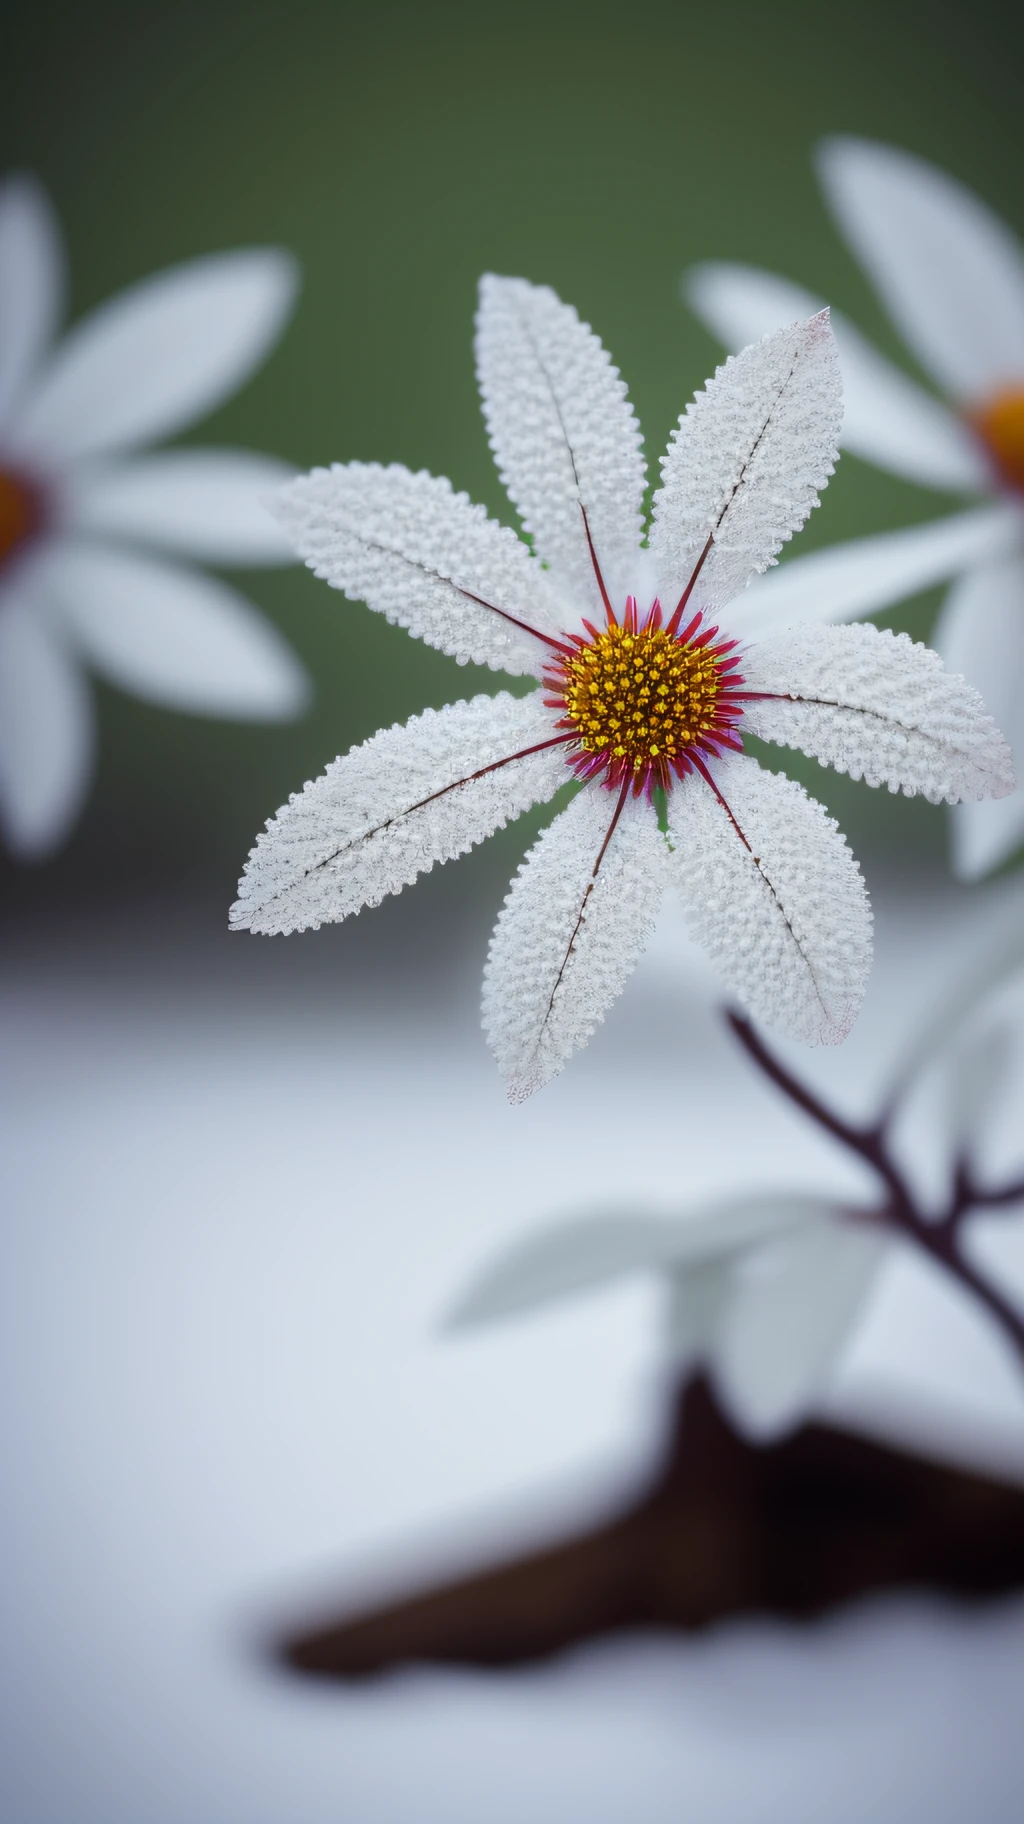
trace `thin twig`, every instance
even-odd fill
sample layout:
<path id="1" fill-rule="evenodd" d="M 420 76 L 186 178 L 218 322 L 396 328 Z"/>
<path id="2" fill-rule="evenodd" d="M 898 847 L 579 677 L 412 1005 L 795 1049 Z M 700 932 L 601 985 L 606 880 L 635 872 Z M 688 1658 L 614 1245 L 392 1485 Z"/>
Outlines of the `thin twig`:
<path id="1" fill-rule="evenodd" d="M 869 1124 L 854 1124 L 832 1110 L 770 1051 L 748 1020 L 730 1011 L 725 1015 L 737 1039 L 760 1070 L 792 1103 L 872 1168 L 883 1184 L 888 1196 L 871 1215 L 913 1241 L 939 1263 L 988 1309 L 1024 1365 L 1024 1317 L 964 1254 L 960 1240 L 963 1219 L 971 1209 L 1002 1208 L 1024 1198 L 1024 1180 L 1015 1180 L 1001 1187 L 983 1188 L 976 1184 L 967 1160 L 957 1162 L 947 1206 L 937 1219 L 922 1210 L 909 1184 L 889 1151 L 886 1120 L 882 1119 Z"/>

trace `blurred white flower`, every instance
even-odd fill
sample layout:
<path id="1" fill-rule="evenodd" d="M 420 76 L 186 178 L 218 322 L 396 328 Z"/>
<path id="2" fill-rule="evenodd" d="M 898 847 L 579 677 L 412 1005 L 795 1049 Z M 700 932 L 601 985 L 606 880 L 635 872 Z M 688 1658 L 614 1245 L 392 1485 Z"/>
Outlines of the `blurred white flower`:
<path id="1" fill-rule="evenodd" d="M 994 1316 L 1021 1353 L 1024 1325 L 999 1284 L 979 1274 L 978 1230 L 1009 1239 L 1024 1199 L 1020 1113 L 1024 1074 L 1024 973 L 1019 932 L 989 957 L 964 956 L 910 1036 L 903 1065 L 881 1096 L 880 1114 L 862 1126 L 827 1108 L 811 1089 L 802 1109 L 876 1172 L 881 1196 L 859 1207 L 833 1197 L 781 1191 L 722 1198 L 673 1217 L 641 1211 L 602 1211 L 549 1225 L 515 1243 L 476 1275 L 448 1315 L 449 1330 L 475 1329 L 638 1274 L 655 1274 L 664 1284 L 662 1343 L 675 1372 L 708 1371 L 735 1422 L 751 1437 L 770 1437 L 802 1420 L 837 1368 L 885 1264 L 897 1249 L 916 1245 L 937 1260 Z M 748 1051 L 767 1060 L 777 1087 L 802 1089 L 746 1029 Z"/>
<path id="2" fill-rule="evenodd" d="M 741 726 L 877 784 L 948 800 L 1011 789 L 1009 752 L 977 696 L 923 647 L 864 626 L 804 628 L 743 651 L 707 619 L 741 592 L 806 518 L 832 469 L 841 410 L 838 369 L 826 312 L 779 332 L 726 363 L 682 416 L 663 462 L 647 549 L 641 547 L 646 474 L 638 428 L 622 382 L 597 338 L 549 289 L 488 275 L 482 282 L 476 355 L 493 450 L 538 555 L 441 480 L 396 466 L 341 464 L 297 480 L 280 500 L 279 516 L 315 573 L 455 657 L 542 680 L 526 698 L 478 696 L 379 733 L 294 796 L 256 841 L 231 916 L 235 928 L 290 932 L 358 912 L 470 847 L 576 776 L 584 787 L 542 835 L 515 879 L 493 936 L 484 984 L 484 1027 L 515 1102 L 546 1083 L 591 1035 L 642 954 L 666 884 L 681 894 L 693 930 L 732 989 L 763 1018 L 808 1043 L 840 1041 L 854 1019 L 870 966 L 870 916 L 862 878 L 833 820 L 798 786 L 742 754 Z M 668 843 L 660 833 L 652 788 L 666 791 Z"/>
<path id="3" fill-rule="evenodd" d="M 913 355 L 951 397 L 949 408 L 915 383 L 873 348 L 851 323 L 833 314 L 843 373 L 846 410 L 842 441 L 856 455 L 924 486 L 990 496 L 991 504 L 899 532 L 860 539 L 799 559 L 759 585 L 751 604 L 765 627 L 867 614 L 950 577 L 955 579 L 936 627 L 935 644 L 951 667 L 977 686 L 1017 753 L 1024 747 L 1024 249 L 1004 224 L 958 182 L 916 156 L 882 145 L 843 137 L 826 140 L 819 155 L 820 176 L 841 228 L 868 270 Z M 692 307 L 729 347 L 737 347 L 819 307 L 813 294 L 783 278 L 741 265 L 714 263 L 695 267 L 684 283 Z M 1024 838 L 1024 787 L 1010 797 L 962 805 L 952 812 L 954 866 L 963 878 L 979 878 L 1011 854 Z"/>
<path id="4" fill-rule="evenodd" d="M 657 1215 L 606 1213 L 554 1225 L 520 1242 L 488 1267 L 468 1288 L 449 1316 L 448 1328 L 460 1330 L 496 1321 L 628 1276 L 653 1271 L 666 1283 L 663 1344 L 675 1370 L 708 1369 L 726 1408 L 744 1431 L 755 1437 L 773 1436 L 801 1419 L 839 1357 L 893 1240 L 869 1214 L 849 1214 L 834 1203 L 800 1194 L 776 1194 L 710 1204 L 675 1220 Z"/>
<path id="5" fill-rule="evenodd" d="M 294 300 L 297 273 L 289 255 L 274 249 L 247 250 L 202 258 L 145 279 L 89 314 L 53 349 L 63 290 L 60 236 L 44 192 L 27 176 L 0 184 L 0 822 L 12 851 L 25 860 L 42 857 L 61 842 L 75 819 L 90 780 L 93 738 L 91 697 L 81 666 L 152 702 L 207 715 L 276 721 L 299 713 L 307 698 L 307 681 L 298 661 L 277 631 L 236 590 L 155 552 L 176 553 L 223 564 L 287 563 L 291 555 L 262 499 L 291 473 L 271 458 L 235 450 L 183 450 L 129 459 L 129 452 L 177 431 L 217 406 L 247 378 L 277 338 Z"/>

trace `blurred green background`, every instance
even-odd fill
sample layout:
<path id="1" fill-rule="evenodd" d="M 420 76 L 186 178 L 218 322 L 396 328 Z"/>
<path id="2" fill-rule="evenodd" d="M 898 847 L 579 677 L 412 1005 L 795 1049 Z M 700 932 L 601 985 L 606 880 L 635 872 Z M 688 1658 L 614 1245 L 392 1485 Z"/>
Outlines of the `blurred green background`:
<path id="1" fill-rule="evenodd" d="M 628 380 L 654 462 L 683 404 L 721 354 L 678 300 L 679 273 L 695 258 L 735 257 L 790 273 L 839 303 L 899 361 L 907 358 L 825 213 L 808 157 L 824 132 L 850 130 L 911 147 L 951 169 L 1024 230 L 1021 9 L 995 4 L 731 4 L 563 5 L 527 0 L 515 7 L 352 0 L 154 5 L 38 0 L 6 14 L 0 100 L 0 165 L 33 168 L 49 186 L 68 238 L 73 316 L 149 271 L 208 250 L 273 241 L 296 250 L 305 271 L 300 307 L 281 345 L 247 389 L 185 441 L 251 445 L 306 464 L 353 457 L 399 460 L 446 474 L 504 518 L 509 513 L 489 457 L 475 393 L 470 343 L 476 278 L 486 267 L 551 283 L 596 326 Z M 6 900 L 21 912 L 173 884 L 228 898 L 254 832 L 290 791 L 380 724 L 495 683 L 493 674 L 462 671 L 296 569 L 236 577 L 287 633 L 316 678 L 316 706 L 301 724 L 268 729 L 175 716 L 100 689 L 100 760 L 95 794 L 66 852 L 37 871 L 3 865 Z M 941 812 L 859 788 L 806 762 L 801 773 L 834 810 L 861 853 L 937 857 L 944 841 Z M 948 511 L 949 501 L 887 478 L 847 456 L 797 548 Z M 525 844 L 522 826 L 462 865 L 464 891 L 493 891 Z M 938 598 L 931 595 L 890 618 L 925 634 Z"/>

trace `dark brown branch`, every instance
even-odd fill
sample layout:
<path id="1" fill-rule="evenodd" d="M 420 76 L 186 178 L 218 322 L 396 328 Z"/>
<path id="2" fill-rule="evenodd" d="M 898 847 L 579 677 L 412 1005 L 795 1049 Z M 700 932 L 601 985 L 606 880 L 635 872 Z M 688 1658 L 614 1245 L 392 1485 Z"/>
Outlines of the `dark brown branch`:
<path id="1" fill-rule="evenodd" d="M 595 1637 L 646 1627 L 694 1632 L 734 1614 L 777 1614 L 792 1620 L 813 1616 L 866 1593 L 911 1584 L 977 1598 L 1024 1584 L 1024 1491 L 814 1422 L 773 1443 L 759 1444 L 739 1436 L 706 1381 L 700 1378 L 681 1390 L 662 1461 L 650 1483 L 628 1504 L 574 1535 L 461 1577 L 371 1604 L 354 1589 L 347 1602 L 283 1628 L 266 1648 L 295 1674 L 320 1680 L 359 1681 L 416 1661 L 494 1667 L 540 1660 Z"/>
<path id="2" fill-rule="evenodd" d="M 796 1106 L 874 1170 L 886 1189 L 886 1199 L 871 1215 L 909 1238 L 939 1263 L 983 1304 L 1000 1328 L 1024 1367 L 1024 1317 L 963 1253 L 960 1236 L 962 1221 L 971 1208 L 1000 1207 L 1024 1196 L 1024 1184 L 1016 1181 L 1000 1189 L 984 1191 L 974 1185 L 967 1162 L 961 1162 L 956 1169 L 946 1210 L 936 1219 L 920 1207 L 909 1184 L 889 1152 L 885 1120 L 866 1125 L 853 1124 L 831 1110 L 819 1097 L 789 1071 L 769 1049 L 748 1020 L 730 1011 L 725 1015 L 735 1035 L 763 1074 Z"/>

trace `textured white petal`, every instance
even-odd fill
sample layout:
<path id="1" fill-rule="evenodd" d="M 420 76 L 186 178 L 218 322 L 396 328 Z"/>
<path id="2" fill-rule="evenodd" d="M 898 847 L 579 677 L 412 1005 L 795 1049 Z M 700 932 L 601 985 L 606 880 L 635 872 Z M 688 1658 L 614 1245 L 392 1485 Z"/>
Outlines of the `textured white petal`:
<path id="1" fill-rule="evenodd" d="M 40 564 L 40 576 L 67 629 L 94 666 L 113 683 L 152 702 L 205 714 L 259 720 L 289 719 L 304 707 L 308 689 L 303 669 L 279 633 L 249 602 L 222 582 L 156 559 L 68 540 L 60 543 Z"/>
<path id="2" fill-rule="evenodd" d="M 501 692 L 497 697 L 482 696 L 413 718 L 408 724 L 384 730 L 333 763 L 284 806 L 259 837 L 249 859 L 231 915 L 232 927 L 264 933 L 288 932 L 337 921 L 400 890 L 434 865 L 460 855 L 538 801 L 549 799 L 568 778 L 563 747 L 549 748 L 472 778 L 479 770 L 552 738 L 554 720 L 537 692 L 522 700 Z"/>
<path id="3" fill-rule="evenodd" d="M 518 1103 L 559 1073 L 570 1056 L 584 1046 L 634 969 L 656 921 L 665 877 L 667 850 L 647 800 L 628 800 L 595 877 L 594 872 L 617 802 L 611 793 L 592 783 L 545 829 L 512 883 L 492 939 L 484 978 L 483 1025 L 513 1101 Z"/>
<path id="4" fill-rule="evenodd" d="M 980 567 L 959 579 L 949 593 L 935 630 L 934 641 L 951 669 L 960 670 L 979 690 L 1010 743 L 1019 770 L 1024 761 L 1024 557 L 1017 555 Z M 954 866 L 960 878 L 971 880 L 981 877 L 1007 858 L 1024 840 L 1024 788 L 1019 783 L 1014 793 L 1000 801 L 960 807 L 952 815 Z"/>
<path id="5" fill-rule="evenodd" d="M 865 991 L 871 960 L 871 913 L 859 869 L 833 819 L 794 782 L 764 770 L 749 756 L 730 756 L 716 764 L 714 777 L 747 841 L 743 840 L 711 789 L 696 775 L 669 794 L 668 813 L 676 877 L 692 934 L 706 948 L 723 979 L 758 1018 L 807 1043 L 838 1043 L 847 1035 Z"/>
<path id="6" fill-rule="evenodd" d="M 645 474 L 641 435 L 621 379 L 596 335 L 549 288 L 488 274 L 481 281 L 476 344 L 478 374 L 490 439 L 500 473 L 541 558 L 550 564 L 581 612 L 591 614 L 602 606 L 581 511 L 582 504 L 607 587 L 614 598 L 638 587 L 629 572 L 640 542 Z"/>
<path id="7" fill-rule="evenodd" d="M 723 1317 L 714 1351 L 715 1382 L 734 1418 L 746 1433 L 762 1439 L 776 1434 L 802 1419 L 815 1393 L 824 1384 L 871 1289 L 891 1242 L 881 1233 L 823 1212 L 823 1220 L 775 1239 L 750 1255 L 738 1276 Z"/>
<path id="8" fill-rule="evenodd" d="M 1009 383 L 1024 383 L 1024 251 L 1012 233 L 976 196 L 950 176 L 916 156 L 891 147 L 854 138 L 828 139 L 820 149 L 819 169 L 826 193 L 850 244 L 866 266 L 894 320 L 917 357 L 954 396 L 973 402 Z"/>
<path id="9" fill-rule="evenodd" d="M 936 653 L 906 636 L 859 622 L 851 625 L 795 628 L 754 644 L 743 657 L 744 689 L 778 693 L 774 699 L 747 703 L 744 726 L 760 737 L 794 747 L 870 785 L 922 795 L 936 803 L 1005 796 L 1014 788 L 1010 749 L 978 693 L 962 676 L 947 670 Z"/>
<path id="10" fill-rule="evenodd" d="M 1016 507 L 1002 504 L 951 516 L 917 527 L 855 539 L 793 560 L 755 581 L 729 611 L 729 631 L 754 637 L 801 622 L 841 621 L 869 614 L 930 587 L 967 568 L 1019 547 L 1024 537 L 1024 518 Z"/>
<path id="11" fill-rule="evenodd" d="M 30 176 L 18 174 L 0 184 L 0 429 L 5 428 L 56 328 L 63 294 L 63 259 L 59 230 L 48 199 L 40 185 Z"/>
<path id="12" fill-rule="evenodd" d="M 290 562 L 293 550 L 266 502 L 292 478 L 294 471 L 272 458 L 244 451 L 201 449 L 168 452 L 109 467 L 85 468 L 76 476 L 64 499 L 65 523 L 72 529 L 155 543 L 210 562 L 241 565 Z"/>
<path id="13" fill-rule="evenodd" d="M 605 1212 L 556 1223 L 519 1240 L 474 1278 L 449 1315 L 448 1326 L 462 1328 L 490 1322 L 640 1271 L 669 1269 L 690 1270 L 727 1258 L 766 1236 L 807 1220 L 819 1207 L 800 1196 L 773 1196 L 720 1202 L 678 1218 L 650 1214 Z"/>
<path id="14" fill-rule="evenodd" d="M 317 576 L 463 663 L 470 661 L 515 674 L 540 675 L 552 652 L 549 643 L 514 623 L 520 621 L 551 638 L 565 628 L 567 617 L 549 577 L 512 531 L 497 524 L 445 479 L 394 466 L 354 463 L 315 470 L 295 481 L 276 501 L 274 509 L 295 547 Z"/>
<path id="15" fill-rule="evenodd" d="M 39 860 L 62 842 L 76 818 L 89 783 L 92 768 L 93 730 L 91 696 L 76 665 L 31 599 L 10 587 L 0 593 L 0 820 L 8 847 L 23 861 Z"/>
<path id="16" fill-rule="evenodd" d="M 152 276 L 114 297 L 74 327 L 52 358 L 14 428 L 18 449 L 43 458 L 71 459 L 135 446 L 170 434 L 207 413 L 238 388 L 275 342 L 292 304 L 298 282 L 294 263 L 286 253 L 266 248 L 206 257 Z"/>
<path id="17" fill-rule="evenodd" d="M 842 448 L 912 481 L 942 489 L 987 491 L 992 485 L 992 473 L 977 440 L 957 416 L 878 352 L 849 320 L 832 310 L 831 322 L 839 353 L 843 387 Z M 730 349 L 738 351 L 779 327 L 820 312 L 825 302 L 803 287 L 768 272 L 734 263 L 705 263 L 694 268 L 684 280 L 684 294 L 697 314 Z"/>
<path id="18" fill-rule="evenodd" d="M 784 543 L 804 523 L 833 470 L 842 415 L 841 381 L 835 343 L 825 312 L 779 331 L 728 360 L 688 407 L 673 435 L 662 463 L 662 485 L 656 495 L 650 544 L 667 604 L 686 583 L 711 534 L 715 542 L 702 567 L 693 595 L 694 606 L 718 607 L 739 593 L 754 575 L 772 563 Z"/>

